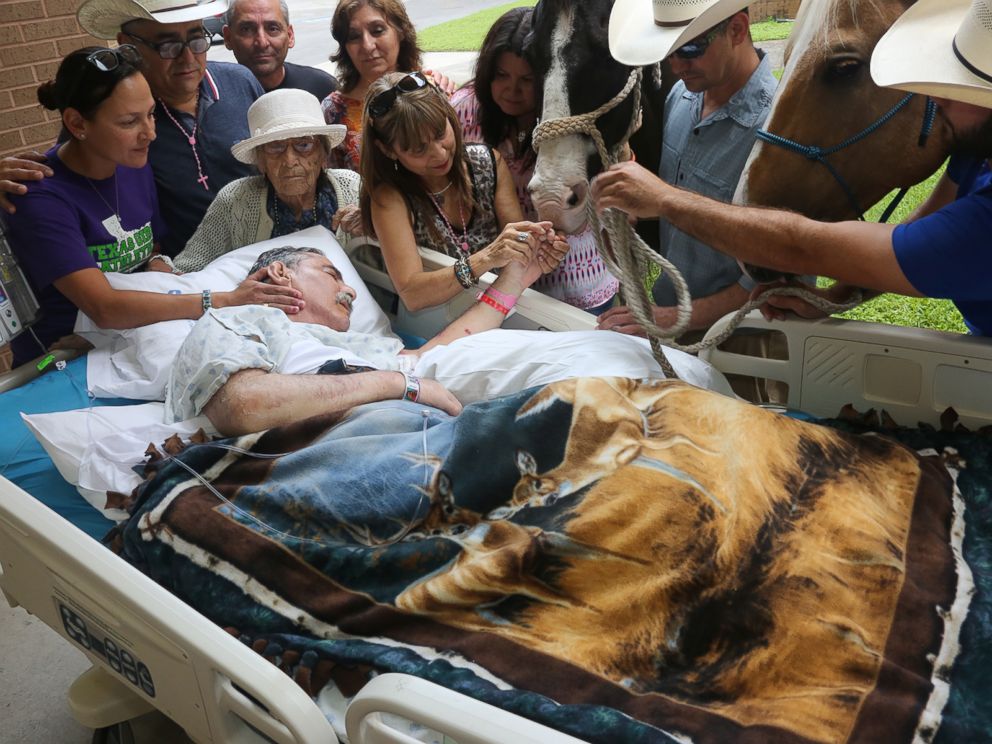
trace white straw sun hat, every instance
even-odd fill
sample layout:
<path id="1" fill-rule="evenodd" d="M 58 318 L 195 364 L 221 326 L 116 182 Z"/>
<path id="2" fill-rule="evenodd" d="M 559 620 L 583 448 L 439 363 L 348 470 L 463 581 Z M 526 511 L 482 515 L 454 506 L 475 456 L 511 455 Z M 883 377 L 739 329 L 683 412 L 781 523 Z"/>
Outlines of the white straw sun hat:
<path id="1" fill-rule="evenodd" d="M 292 89 L 278 89 L 262 95 L 249 108 L 247 114 L 250 137 L 234 144 L 231 149 L 232 155 L 240 162 L 253 165 L 256 161 L 255 148 L 269 142 L 308 136 L 322 136 L 326 138 L 329 150 L 341 143 L 347 131 L 344 125 L 329 125 L 325 123 L 319 100 L 314 95 L 304 90 Z"/>
<path id="2" fill-rule="evenodd" d="M 93 36 L 102 39 L 115 39 L 122 25 L 132 20 L 140 19 L 151 20 L 162 23 L 177 23 L 203 19 L 225 12 L 228 7 L 228 0 L 84 0 L 77 12 L 77 18 L 81 27 Z"/>
<path id="3" fill-rule="evenodd" d="M 610 52 L 617 61 L 630 66 L 640 66 L 655 63 L 667 58 L 676 50 L 749 5 L 754 0 L 616 0 L 610 15 L 608 35 Z"/>
<path id="4" fill-rule="evenodd" d="M 876 84 L 932 96 L 951 99 L 992 109 L 992 0 L 920 0 L 903 13 L 877 44 L 871 59 L 871 74 Z"/>

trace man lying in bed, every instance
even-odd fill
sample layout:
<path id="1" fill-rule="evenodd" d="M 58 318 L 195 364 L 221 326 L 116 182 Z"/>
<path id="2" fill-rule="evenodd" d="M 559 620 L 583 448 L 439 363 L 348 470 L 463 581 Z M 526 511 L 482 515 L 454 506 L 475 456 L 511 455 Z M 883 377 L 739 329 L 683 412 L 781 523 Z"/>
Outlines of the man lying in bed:
<path id="1" fill-rule="evenodd" d="M 232 435 L 263 430 L 322 413 L 345 411 L 360 404 L 393 399 L 413 400 L 457 416 L 465 402 L 570 377 L 586 375 L 642 377 L 664 377 L 644 340 L 596 331 L 572 332 L 496 331 L 520 294 L 540 273 L 539 266 L 513 263 L 504 269 L 492 287 L 479 295 L 479 301 L 420 349 L 406 352 L 398 339 L 348 331 L 355 293 L 328 259 L 318 249 L 284 247 L 261 254 L 252 271 L 268 268 L 268 281 L 300 290 L 306 306 L 291 318 L 278 309 L 260 305 L 210 310 L 201 317 L 179 351 L 171 374 L 166 397 L 167 414 L 174 422 L 206 414 L 221 434 Z M 728 391 L 725 379 L 706 364 L 670 349 L 666 353 L 679 375 L 692 384 Z M 495 347 L 504 358 L 514 359 L 515 370 L 498 369 L 501 382 L 489 385 L 485 377 L 496 376 L 491 358 Z"/>

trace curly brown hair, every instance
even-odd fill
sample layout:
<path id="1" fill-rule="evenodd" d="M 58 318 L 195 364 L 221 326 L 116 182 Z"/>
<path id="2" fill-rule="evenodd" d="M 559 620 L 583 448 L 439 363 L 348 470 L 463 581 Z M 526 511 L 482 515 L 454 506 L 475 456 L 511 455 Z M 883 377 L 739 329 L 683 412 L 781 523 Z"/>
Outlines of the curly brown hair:
<path id="1" fill-rule="evenodd" d="M 337 66 L 337 76 L 341 82 L 343 91 L 351 91 L 356 87 L 360 79 L 360 73 L 346 50 L 350 23 L 353 16 L 361 7 L 367 6 L 379 12 L 392 27 L 397 30 L 400 38 L 400 47 L 397 59 L 397 70 L 406 72 L 420 70 L 422 66 L 422 51 L 417 42 L 416 31 L 401 0 L 339 0 L 331 21 L 331 34 L 339 46 L 337 52 L 329 57 Z"/>

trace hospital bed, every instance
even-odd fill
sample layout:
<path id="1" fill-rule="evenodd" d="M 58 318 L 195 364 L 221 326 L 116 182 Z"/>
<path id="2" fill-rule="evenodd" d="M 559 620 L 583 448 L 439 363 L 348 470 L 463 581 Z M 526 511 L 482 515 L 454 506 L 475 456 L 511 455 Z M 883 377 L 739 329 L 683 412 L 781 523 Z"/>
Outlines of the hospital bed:
<path id="1" fill-rule="evenodd" d="M 336 742 L 334 729 L 312 700 L 283 672 L 144 576 L 26 492 L 0 477 L 0 588 L 10 604 L 24 607 L 85 653 L 93 664 L 69 689 L 69 705 L 80 724 L 96 729 L 114 728 L 154 708 L 175 720 L 196 742 Z M 940 425 L 945 408 L 954 407 L 960 422 L 974 429 L 992 423 L 992 345 L 987 340 L 847 321 L 792 321 L 768 323 L 753 315 L 742 324 L 738 334 L 781 334 L 787 358 L 763 359 L 712 349 L 704 357 L 725 373 L 776 380 L 788 386 L 786 407 L 830 417 L 847 403 L 858 409 L 883 408 L 899 423 Z M 400 719 L 413 721 L 456 742 L 568 742 L 576 739 L 417 678 L 385 673 L 366 685 L 349 706 L 345 723 L 349 741 L 373 744 L 414 741 L 390 722 Z M 475 299 L 468 290 L 439 310 L 409 314 L 397 302 L 387 275 L 373 264 L 358 263 L 359 272 L 403 331 L 427 338 Z M 594 320 L 587 314 L 529 291 L 519 301 L 510 326 L 554 330 L 593 328 Z M 443 255 L 424 252 L 427 264 L 444 265 L 453 262 Z"/>

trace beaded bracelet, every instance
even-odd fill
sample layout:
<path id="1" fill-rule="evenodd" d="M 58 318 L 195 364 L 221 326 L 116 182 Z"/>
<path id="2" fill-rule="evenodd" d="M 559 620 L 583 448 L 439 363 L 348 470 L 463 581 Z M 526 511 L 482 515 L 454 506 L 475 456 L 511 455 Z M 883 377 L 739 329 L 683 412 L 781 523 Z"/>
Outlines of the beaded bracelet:
<path id="1" fill-rule="evenodd" d="M 202 291 L 201 298 L 201 304 L 203 313 L 205 313 L 212 308 L 212 301 L 211 290 L 206 289 Z"/>
<path id="2" fill-rule="evenodd" d="M 478 283 L 478 278 L 474 276 L 468 257 L 463 254 L 453 266 L 455 276 L 462 287 L 468 289 Z"/>
<path id="3" fill-rule="evenodd" d="M 510 308 L 505 306 L 500 302 L 492 297 L 486 291 L 478 293 L 477 300 L 486 304 L 492 307 L 505 316 L 510 312 Z"/>

